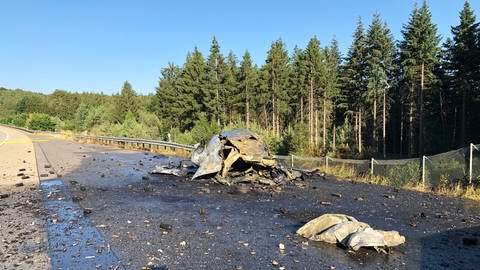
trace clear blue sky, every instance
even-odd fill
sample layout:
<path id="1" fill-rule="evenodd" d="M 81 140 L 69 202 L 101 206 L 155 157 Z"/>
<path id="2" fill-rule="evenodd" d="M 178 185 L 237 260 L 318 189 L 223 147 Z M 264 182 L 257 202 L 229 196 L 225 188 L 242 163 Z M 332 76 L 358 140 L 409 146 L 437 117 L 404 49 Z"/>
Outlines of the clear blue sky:
<path id="1" fill-rule="evenodd" d="M 241 1 L 131 1 L 93 0 L 71 1 L 5 0 L 0 2 L 0 32 L 1 36 L 0 55 L 0 87 L 17 88 L 50 94 L 55 90 L 102 92 L 110 94 L 120 90 L 124 81 L 128 80 L 136 91 L 143 94 L 152 93 L 157 85 L 161 68 L 172 62 L 182 66 L 187 52 L 197 46 L 206 56 L 213 36 L 217 37 L 224 55 L 231 49 L 240 60 L 245 50 L 249 50 L 255 63 L 262 64 L 272 41 L 282 37 L 290 53 L 295 45 L 304 48 L 310 38 L 316 34 L 323 46 L 329 44 L 333 36 L 337 36 L 343 55 L 349 46 L 358 17 L 362 17 L 365 27 L 369 25 L 373 12 L 379 12 L 388 25 L 397 40 L 401 39 L 400 32 L 403 24 L 407 22 L 415 0 L 398 0 L 276 1 L 245 0 Z M 433 17 L 433 22 L 438 25 L 439 32 L 444 38 L 450 36 L 450 27 L 459 23 L 458 13 L 463 6 L 464 0 L 429 0 L 429 4 Z M 480 0 L 469 1 L 478 19 L 480 11 Z"/>

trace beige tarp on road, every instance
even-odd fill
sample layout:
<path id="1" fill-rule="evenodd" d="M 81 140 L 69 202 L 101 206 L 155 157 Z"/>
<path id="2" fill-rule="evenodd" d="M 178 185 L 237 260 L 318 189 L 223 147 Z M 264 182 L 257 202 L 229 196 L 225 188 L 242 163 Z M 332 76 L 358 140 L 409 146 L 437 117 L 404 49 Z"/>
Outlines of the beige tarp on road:
<path id="1" fill-rule="evenodd" d="M 368 224 L 358 221 L 353 217 L 342 214 L 325 214 L 312 220 L 297 230 L 297 234 L 315 241 L 321 241 L 334 244 L 339 243 L 354 250 L 357 250 L 362 247 L 372 247 L 378 250 L 382 250 L 385 247 L 393 247 L 405 243 L 405 237 L 400 235 L 397 231 L 385 231 L 372 229 Z"/>

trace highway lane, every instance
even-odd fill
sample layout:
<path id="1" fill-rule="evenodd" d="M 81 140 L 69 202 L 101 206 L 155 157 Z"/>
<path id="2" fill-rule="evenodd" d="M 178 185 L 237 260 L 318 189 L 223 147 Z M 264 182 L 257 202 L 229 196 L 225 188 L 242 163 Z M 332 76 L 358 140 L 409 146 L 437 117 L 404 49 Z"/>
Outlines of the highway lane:
<path id="1" fill-rule="evenodd" d="M 44 229 L 44 222 L 45 214 L 40 194 L 34 149 L 32 142 L 28 136 L 17 130 L 0 126 L 0 240 L 0 269 L 49 269 L 50 265 L 47 246 L 47 235 Z"/>
<path id="2" fill-rule="evenodd" d="M 6 129 L 0 129 L 0 147 L 5 144 L 8 140 L 10 136 L 10 135 Z"/>
<path id="3" fill-rule="evenodd" d="M 35 144 L 39 169 L 45 163 L 49 163 L 56 176 L 61 179 L 72 195 L 81 206 L 91 210 L 89 217 L 105 238 L 106 245 L 116 253 L 126 269 L 139 269 L 147 265 L 158 265 L 157 269 L 330 269 L 437 269 L 448 265 L 452 268 L 465 269 L 480 262 L 479 246 L 464 246 L 461 238 L 479 236 L 480 206 L 477 202 L 379 186 L 331 179 L 311 178 L 304 180 L 305 187 L 286 186 L 279 188 L 256 187 L 246 194 L 235 193 L 231 188 L 206 181 L 192 181 L 181 177 L 151 176 L 147 174 L 156 164 L 168 162 L 170 158 L 142 152 L 95 145 L 82 144 L 41 135 L 30 135 Z M 311 242 L 297 237 L 294 231 L 307 221 L 325 213 L 343 213 L 351 215 L 380 229 L 397 230 L 408 239 L 406 244 L 395 249 L 387 255 L 370 250 L 351 252 L 329 244 Z M 284 244 L 285 250 L 278 249 L 280 243 Z M 341 193 L 341 197 L 331 195 Z"/>

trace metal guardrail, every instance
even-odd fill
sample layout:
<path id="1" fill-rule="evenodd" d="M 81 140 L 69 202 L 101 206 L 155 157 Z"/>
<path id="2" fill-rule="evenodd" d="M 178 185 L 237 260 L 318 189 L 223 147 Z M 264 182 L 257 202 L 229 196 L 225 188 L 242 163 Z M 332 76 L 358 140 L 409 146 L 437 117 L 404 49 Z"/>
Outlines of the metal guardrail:
<path id="1" fill-rule="evenodd" d="M 141 139 L 133 138 L 120 137 L 102 136 L 96 136 L 76 134 L 72 136 L 77 139 L 87 139 L 106 142 L 114 143 L 133 144 L 140 145 L 144 145 L 144 147 L 150 147 L 154 145 L 157 146 L 167 147 L 176 149 L 180 149 L 188 151 L 192 151 L 196 148 L 194 146 L 182 144 L 171 142 L 156 140 Z"/>

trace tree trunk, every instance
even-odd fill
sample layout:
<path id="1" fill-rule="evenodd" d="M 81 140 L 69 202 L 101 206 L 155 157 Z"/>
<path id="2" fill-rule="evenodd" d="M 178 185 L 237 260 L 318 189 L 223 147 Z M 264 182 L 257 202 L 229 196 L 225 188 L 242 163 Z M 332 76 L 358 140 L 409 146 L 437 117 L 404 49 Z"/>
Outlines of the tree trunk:
<path id="1" fill-rule="evenodd" d="M 318 137 L 319 139 L 318 132 L 318 109 L 315 109 L 315 129 L 314 127 L 315 133 L 315 146 L 318 146 Z"/>
<path id="2" fill-rule="evenodd" d="M 403 112 L 403 107 L 401 104 L 400 109 L 400 137 L 399 152 L 400 156 L 403 156 L 403 147 L 404 139 L 403 141 L 404 135 L 404 129 Z"/>
<path id="3" fill-rule="evenodd" d="M 311 77 L 310 81 L 310 85 L 309 102 L 309 123 L 310 141 L 310 145 L 312 146 L 314 141 L 313 138 L 313 118 L 314 120 L 313 110 L 314 106 L 313 105 L 313 80 Z"/>
<path id="4" fill-rule="evenodd" d="M 414 128 L 413 117 L 414 101 L 413 103 L 414 97 L 414 83 L 412 82 L 410 90 L 410 94 L 411 94 L 409 102 L 409 129 L 408 148 L 408 153 L 409 157 L 412 157 L 414 153 Z"/>
<path id="5" fill-rule="evenodd" d="M 276 125 L 275 127 L 276 121 L 276 113 L 275 115 L 276 110 L 275 103 L 275 99 L 272 95 L 272 131 L 274 135 L 276 131 Z"/>
<path id="6" fill-rule="evenodd" d="M 378 147 L 376 127 L 377 106 L 377 104 L 376 93 L 373 98 L 373 123 L 372 134 L 373 146 L 375 150 L 375 152 L 378 152 Z"/>
<path id="7" fill-rule="evenodd" d="M 382 136 L 383 142 L 383 157 L 386 158 L 386 92 L 384 92 L 383 95 L 383 132 Z"/>
<path id="8" fill-rule="evenodd" d="M 424 153 L 424 147 L 423 143 L 424 143 L 423 133 L 424 118 L 423 120 L 424 115 L 424 111 L 423 113 L 424 107 L 423 101 L 424 97 L 424 64 L 422 61 L 421 70 L 421 79 L 419 103 L 420 107 L 419 118 L 419 135 L 418 133 L 419 139 L 418 153 L 421 161 Z"/>
<path id="9" fill-rule="evenodd" d="M 354 127 L 355 141 L 355 147 L 357 150 L 357 152 L 359 148 L 358 145 L 358 112 L 355 112 L 355 123 Z"/>
<path id="10" fill-rule="evenodd" d="M 462 100 L 461 114 L 460 131 L 460 140 L 459 147 L 464 147 L 465 143 L 465 138 L 466 114 L 466 101 L 468 84 L 465 80 L 463 81 Z"/>
<path id="11" fill-rule="evenodd" d="M 303 125 L 304 121 L 304 107 L 303 100 L 303 96 L 301 96 L 300 101 L 300 116 L 301 122 Z"/>
<path id="12" fill-rule="evenodd" d="M 324 95 L 323 104 L 323 148 L 326 152 L 326 135 L 327 137 L 326 128 L 326 98 Z"/>
<path id="13" fill-rule="evenodd" d="M 358 130 L 359 138 L 359 154 L 362 154 L 362 111 L 360 107 L 359 112 L 359 126 Z"/>
<path id="14" fill-rule="evenodd" d="M 336 127 L 334 123 L 333 128 L 333 151 L 336 151 Z"/>
<path id="15" fill-rule="evenodd" d="M 246 124 L 246 128 L 249 129 L 250 110 L 249 105 L 250 105 L 249 102 L 248 88 L 247 77 L 246 80 L 245 92 L 246 110 L 245 120 Z"/>

